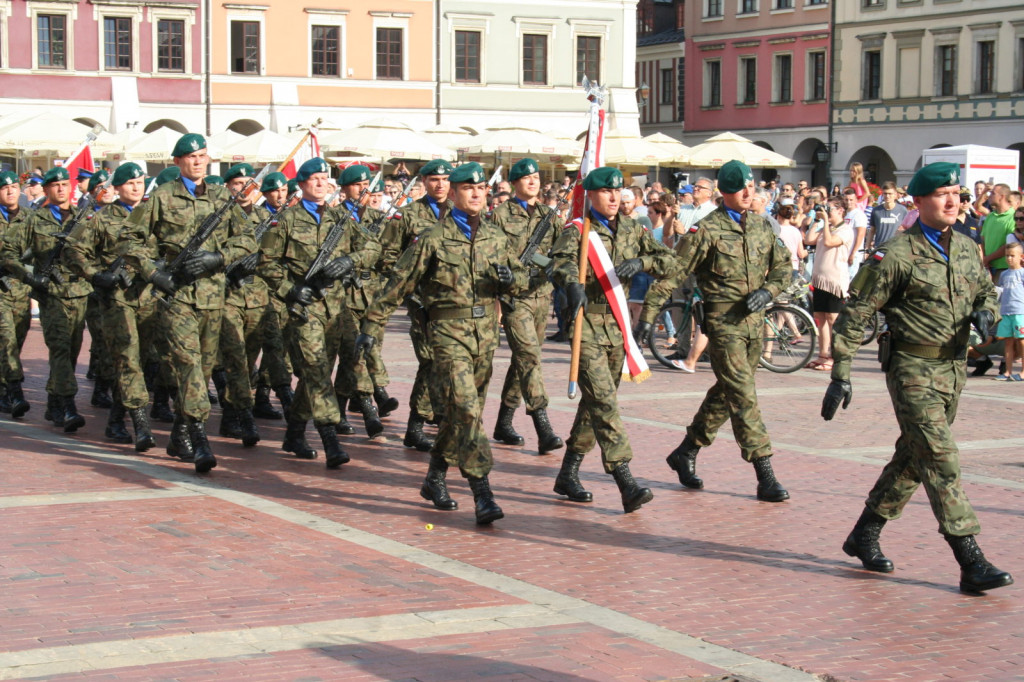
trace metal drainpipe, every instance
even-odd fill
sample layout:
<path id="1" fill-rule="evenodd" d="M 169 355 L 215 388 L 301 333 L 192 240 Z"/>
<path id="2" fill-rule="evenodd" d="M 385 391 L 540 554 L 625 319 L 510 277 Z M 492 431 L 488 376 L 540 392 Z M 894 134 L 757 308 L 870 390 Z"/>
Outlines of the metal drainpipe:
<path id="1" fill-rule="evenodd" d="M 211 0 L 204 0 L 204 60 L 205 64 L 204 75 L 205 111 L 206 135 L 211 136 L 212 130 L 211 76 L 212 71 L 211 58 L 211 46 L 212 42 L 211 29 L 212 22 L 211 17 L 212 5 Z"/>
<path id="2" fill-rule="evenodd" d="M 441 124 L 441 73 L 442 61 L 441 54 L 442 50 L 441 35 L 441 1 L 434 2 L 435 10 L 435 49 L 436 53 L 435 58 L 435 124 Z"/>
<path id="3" fill-rule="evenodd" d="M 826 186 L 830 193 L 833 185 L 832 170 L 833 166 L 834 128 L 834 110 L 835 60 L 836 32 L 836 16 L 838 0 L 830 0 L 830 26 L 829 71 L 828 114 L 828 166 L 826 170 L 827 182 Z"/>

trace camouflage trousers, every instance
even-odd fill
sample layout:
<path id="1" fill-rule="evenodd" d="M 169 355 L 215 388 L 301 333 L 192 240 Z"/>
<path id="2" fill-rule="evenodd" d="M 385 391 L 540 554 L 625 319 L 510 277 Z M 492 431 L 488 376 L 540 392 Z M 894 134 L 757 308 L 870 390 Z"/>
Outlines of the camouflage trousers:
<path id="1" fill-rule="evenodd" d="M 49 295 L 40 300 L 40 321 L 42 326 L 44 339 L 49 352 L 49 375 L 46 385 L 46 393 L 63 397 L 72 397 L 77 394 L 78 386 L 75 374 L 77 361 L 82 345 L 87 303 L 87 297 L 65 298 Z"/>
<path id="2" fill-rule="evenodd" d="M 133 409 L 146 406 L 149 400 L 143 368 L 142 349 L 155 346 L 159 335 L 157 301 L 148 295 L 137 308 L 117 300 L 104 304 L 103 318 L 106 342 L 115 370 L 118 394 L 124 408 Z"/>
<path id="3" fill-rule="evenodd" d="M 113 360 L 107 351 L 108 346 L 105 337 L 103 304 L 98 294 L 92 293 L 87 297 L 88 301 L 86 311 L 86 324 L 89 331 L 91 341 L 90 346 L 90 365 L 97 379 L 113 383 L 115 379 L 115 372 Z"/>
<path id="4" fill-rule="evenodd" d="M 177 392 L 176 410 L 186 417 L 204 422 L 209 419 L 210 407 L 208 394 L 210 378 L 217 356 L 223 310 L 199 309 L 188 303 L 177 302 L 172 299 L 169 306 L 162 305 L 156 310 L 160 325 L 159 331 L 167 345 L 167 361 Z"/>
<path id="5" fill-rule="evenodd" d="M 20 355 L 31 324 L 31 301 L 28 287 L 13 281 L 10 292 L 0 294 L 0 384 L 25 380 Z"/>
<path id="6" fill-rule="evenodd" d="M 391 382 L 381 356 L 384 333 L 383 326 L 377 337 L 374 346 L 355 362 L 355 340 L 360 331 L 360 326 L 364 310 L 353 309 L 346 306 L 339 312 L 340 334 L 338 341 L 337 354 L 339 364 L 334 386 L 336 395 L 341 399 L 350 397 L 356 393 L 372 394 L 375 387 L 385 387 Z"/>
<path id="7" fill-rule="evenodd" d="M 749 461 L 772 454 L 770 440 L 759 409 L 755 386 L 755 373 L 762 350 L 762 339 L 729 334 L 709 334 L 708 350 L 716 382 L 708 391 L 692 422 L 687 428 L 687 434 L 697 446 L 706 447 L 713 443 L 720 428 L 727 419 L 731 422 L 733 433 L 744 460 Z"/>
<path id="8" fill-rule="evenodd" d="M 502 321 L 512 354 L 510 366 L 506 374 L 502 392 L 502 401 L 505 406 L 515 409 L 519 406 L 521 396 L 525 401 L 527 413 L 547 408 L 548 400 L 541 368 L 541 350 L 550 309 L 550 296 L 546 293 L 540 296 L 533 296 L 515 300 L 514 311 L 503 306 L 504 311 Z"/>
<path id="9" fill-rule="evenodd" d="M 438 382 L 433 380 L 433 352 L 430 346 L 427 330 L 427 311 L 417 302 L 409 301 L 407 304 L 410 323 L 409 334 L 418 366 L 409 400 L 411 411 L 427 419 L 437 419 L 442 416 L 444 395 Z"/>
<path id="10" fill-rule="evenodd" d="M 616 394 L 621 380 L 625 351 L 621 344 L 609 345 L 599 344 L 584 338 L 581 346 L 578 382 L 581 395 L 581 400 L 566 445 L 568 451 L 584 455 L 596 445 L 600 447 L 603 466 L 606 473 L 611 473 L 618 465 L 632 460 L 632 451 L 624 425 L 619 414 Z"/>
<path id="11" fill-rule="evenodd" d="M 219 352 L 221 357 L 218 366 L 224 368 L 227 377 L 226 392 L 226 400 L 234 409 L 245 410 L 253 407 L 253 399 L 250 378 L 262 346 L 262 321 L 267 307 L 250 308 L 226 303 L 221 327 Z"/>
<path id="12" fill-rule="evenodd" d="M 289 356 L 286 351 L 283 335 L 283 328 L 288 316 L 287 309 L 284 303 L 271 295 L 269 304 L 264 310 L 264 314 L 261 320 L 262 354 L 257 383 L 263 385 L 275 387 L 283 385 L 291 385 L 293 371 Z"/>
<path id="13" fill-rule="evenodd" d="M 866 505 L 886 519 L 897 519 L 919 486 L 923 485 L 941 534 L 951 536 L 973 535 L 980 532 L 980 524 L 962 486 L 958 452 L 950 428 L 956 416 L 959 397 L 965 383 L 965 362 L 923 359 L 895 352 L 886 380 L 901 434 L 896 443 L 893 456 L 882 472 L 868 496 Z"/>
<path id="14" fill-rule="evenodd" d="M 310 306 L 306 308 L 308 320 L 304 323 L 289 314 L 284 331 L 295 373 L 299 378 L 290 412 L 294 419 L 305 421 L 313 420 L 316 426 L 339 424 L 341 415 L 331 379 L 340 329 L 337 317 L 326 318 L 318 308 L 322 306 Z"/>

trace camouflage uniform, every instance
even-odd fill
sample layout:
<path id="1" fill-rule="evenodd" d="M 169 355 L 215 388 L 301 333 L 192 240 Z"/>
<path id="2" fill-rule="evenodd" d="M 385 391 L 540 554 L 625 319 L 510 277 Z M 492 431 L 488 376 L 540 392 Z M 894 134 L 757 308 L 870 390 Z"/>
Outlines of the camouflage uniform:
<path id="1" fill-rule="evenodd" d="M 997 312 L 994 288 L 981 263 L 975 242 L 951 229 L 948 262 L 925 237 L 919 224 L 890 240 L 867 261 L 872 264 L 860 270 L 850 286 L 850 301 L 835 324 L 832 379 L 849 381 L 851 360 L 859 346 L 865 321 L 881 309 L 892 334 L 893 351 L 886 381 L 901 433 L 892 456 L 868 496 L 865 506 L 885 519 L 897 519 L 919 485 L 923 484 L 941 533 L 952 537 L 976 535 L 981 527 L 961 484 L 958 450 L 950 431 L 964 384 L 971 312 L 982 309 Z"/>
<path id="2" fill-rule="evenodd" d="M 262 353 L 257 384 L 279 388 L 283 386 L 291 387 L 292 378 L 292 367 L 283 339 L 283 329 L 288 313 L 283 301 L 272 295 L 268 295 L 268 301 L 260 322 L 259 336 L 262 341 L 261 347 Z M 273 211 L 261 205 L 252 212 L 261 214 L 257 224 Z M 263 283 L 269 294 L 266 282 L 257 276 Z"/>
<path id="3" fill-rule="evenodd" d="M 5 280 L 10 291 L 0 292 L 0 383 L 20 382 L 25 380 L 20 355 L 31 324 L 31 312 L 30 287 L 18 280 L 16 276 L 9 276 Z M 25 222 L 32 213 L 31 209 L 21 208 L 9 222 L 0 211 L 0 238 L 6 239 L 7 232 L 12 229 L 19 230 L 18 224 Z"/>

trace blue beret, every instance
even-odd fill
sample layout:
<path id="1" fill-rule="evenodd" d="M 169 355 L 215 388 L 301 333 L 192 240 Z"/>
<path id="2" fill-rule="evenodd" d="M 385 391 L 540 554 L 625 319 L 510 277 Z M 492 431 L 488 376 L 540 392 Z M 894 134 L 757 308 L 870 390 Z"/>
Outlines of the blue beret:
<path id="1" fill-rule="evenodd" d="M 182 136 L 175 145 L 172 152 L 172 157 L 182 157 L 187 155 L 207 148 L 207 144 L 205 139 L 202 135 L 194 133 L 189 133 Z"/>
<path id="2" fill-rule="evenodd" d="M 925 166 L 917 171 L 908 185 L 907 192 L 911 197 L 927 196 L 939 188 L 951 186 L 956 186 L 960 185 L 959 165 L 952 162 L 936 162 Z"/>
<path id="3" fill-rule="evenodd" d="M 525 176 L 539 172 L 539 167 L 536 161 L 530 158 L 524 158 L 514 164 L 510 170 L 509 176 L 509 180 L 513 182 Z"/>
<path id="4" fill-rule="evenodd" d="M 742 162 L 737 160 L 732 160 L 723 165 L 720 170 L 718 176 L 718 187 L 721 192 L 727 194 L 733 194 L 742 191 L 749 183 L 753 182 L 753 173 L 749 166 Z"/>
<path id="5" fill-rule="evenodd" d="M 76 180 L 79 181 L 86 179 L 90 179 L 93 175 L 93 172 L 89 171 L 85 169 L 79 169 L 76 176 Z"/>
<path id="6" fill-rule="evenodd" d="M 315 157 L 304 162 L 297 172 L 295 179 L 299 182 L 307 181 L 313 174 L 320 173 L 330 173 L 330 167 L 323 158 Z"/>

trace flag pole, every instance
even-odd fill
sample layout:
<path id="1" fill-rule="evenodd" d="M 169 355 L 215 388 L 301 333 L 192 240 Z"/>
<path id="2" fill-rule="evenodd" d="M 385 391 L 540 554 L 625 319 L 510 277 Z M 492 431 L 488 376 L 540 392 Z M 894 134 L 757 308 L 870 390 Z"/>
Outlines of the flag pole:
<path id="1" fill-rule="evenodd" d="M 586 312 L 584 307 L 577 311 L 575 319 L 571 345 L 571 357 L 568 390 L 567 395 L 570 400 L 576 399 L 578 392 L 578 382 L 583 324 Z M 581 234 L 578 268 L 579 273 L 578 282 L 585 287 L 587 277 L 590 225 L 590 219 L 588 214 L 584 219 Z"/>

